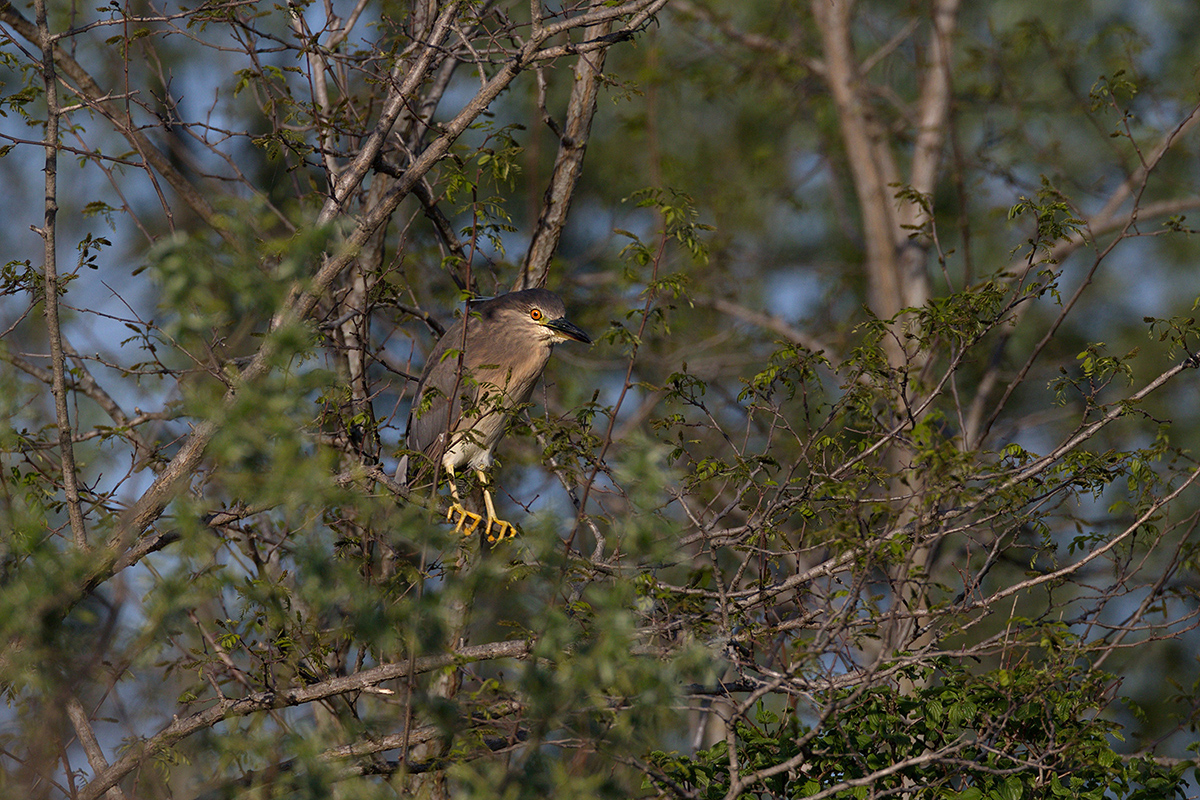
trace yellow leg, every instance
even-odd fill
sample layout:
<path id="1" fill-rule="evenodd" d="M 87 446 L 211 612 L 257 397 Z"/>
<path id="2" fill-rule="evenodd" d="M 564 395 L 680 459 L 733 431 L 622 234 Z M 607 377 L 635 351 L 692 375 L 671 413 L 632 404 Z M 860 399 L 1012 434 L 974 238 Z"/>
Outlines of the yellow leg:
<path id="1" fill-rule="evenodd" d="M 495 542 L 516 536 L 516 528 L 511 523 L 499 519 L 495 511 L 491 494 L 487 486 L 487 479 L 484 471 L 478 470 L 476 472 L 482 486 L 487 512 L 487 524 L 485 528 L 485 534 L 489 542 Z M 496 527 L 496 531 L 493 535 L 492 528 Z"/>
<path id="2" fill-rule="evenodd" d="M 447 521 L 453 521 L 456 514 L 458 515 L 458 520 L 455 525 L 455 531 L 465 536 L 471 535 L 482 521 L 482 516 L 465 508 L 462 504 L 457 491 L 454 473 L 452 467 L 446 466 L 447 471 L 450 481 L 450 488 L 454 501 L 449 508 L 446 517 Z M 490 499 L 488 503 L 490 509 Z"/>

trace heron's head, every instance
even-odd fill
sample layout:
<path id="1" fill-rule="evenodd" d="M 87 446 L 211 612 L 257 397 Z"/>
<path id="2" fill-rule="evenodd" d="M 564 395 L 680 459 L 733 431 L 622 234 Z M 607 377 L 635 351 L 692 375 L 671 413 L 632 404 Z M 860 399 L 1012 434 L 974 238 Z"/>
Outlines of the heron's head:
<path id="1" fill-rule="evenodd" d="M 552 344 L 568 340 L 591 344 L 592 340 L 584 331 L 566 318 L 565 305 L 559 296 L 545 289 L 532 289 L 502 295 L 486 303 L 490 307 L 486 313 L 497 327 L 497 335 L 520 333 L 532 337 L 537 341 Z"/>

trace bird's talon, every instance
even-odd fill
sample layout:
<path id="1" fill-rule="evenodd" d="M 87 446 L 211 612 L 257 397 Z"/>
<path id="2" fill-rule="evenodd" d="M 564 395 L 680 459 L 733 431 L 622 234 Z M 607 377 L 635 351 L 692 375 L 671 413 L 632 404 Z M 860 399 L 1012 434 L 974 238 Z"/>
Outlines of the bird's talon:
<path id="1" fill-rule="evenodd" d="M 515 538 L 517 532 L 515 526 L 508 522 L 501 520 L 495 520 L 496 531 L 493 535 L 490 523 L 487 532 L 487 538 L 490 543 L 497 543 L 509 538 Z"/>
<path id="2" fill-rule="evenodd" d="M 470 536 L 476 529 L 482 520 L 482 516 L 468 510 L 458 503 L 454 503 L 449 507 L 446 517 L 447 521 L 453 521 L 455 513 L 459 515 L 458 520 L 455 524 L 455 532 L 465 536 Z M 469 527 L 467 524 L 468 518 L 470 521 Z"/>

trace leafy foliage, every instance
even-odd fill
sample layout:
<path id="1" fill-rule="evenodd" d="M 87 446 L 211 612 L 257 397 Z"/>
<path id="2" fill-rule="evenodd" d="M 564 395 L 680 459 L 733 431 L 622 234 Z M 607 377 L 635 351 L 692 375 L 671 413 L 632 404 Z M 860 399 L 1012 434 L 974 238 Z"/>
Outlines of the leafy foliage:
<path id="1" fill-rule="evenodd" d="M 1168 798 L 1194 796 L 1197 506 L 1195 241 L 1185 218 L 1198 206 L 1192 65 L 1200 14 L 1188 4 L 1118 3 L 1092 17 L 1050 4 L 675 2 L 273 4 L 223 0 L 147 14 L 116 4 L 97 10 L 0 8 L 0 157 L 11 175 L 12 230 L 1 231 L 0 608 L 0 794 L 96 799 L 114 792 L 136 797 L 870 798 Z M 515 412 L 488 483 L 519 537 L 494 547 L 445 524 L 446 488 L 396 482 L 415 377 L 461 301 L 545 282 L 598 344 L 558 348 L 531 403 Z M 484 503 L 476 475 L 458 475 L 465 503 Z M 46 75 L 39 25 L 60 43 Z"/>
<path id="2" fill-rule="evenodd" d="M 954 798 L 960 800 L 1073 797 L 1084 798 L 1167 798 L 1187 796 L 1182 767 L 1167 767 L 1143 757 L 1124 758 L 1114 750 L 1115 725 L 1093 721 L 1110 689 L 1111 677 L 1077 670 L 1018 667 L 972 677 L 950 661 L 936 664 L 937 683 L 909 693 L 884 685 L 868 689 L 815 693 L 807 710 L 798 706 L 775 712 L 759 701 L 753 712 L 733 724 L 738 770 L 733 779 L 763 771 L 774 772 L 757 783 L 748 795 L 794 798 L 850 798 L 867 796 L 865 791 L 902 793 L 912 798 Z M 731 787 L 729 744 L 723 741 L 689 758 L 657 751 L 650 759 L 662 772 L 650 780 L 704 798 L 723 798 Z M 920 682 L 936 673 L 924 668 L 898 671 L 897 676 Z"/>

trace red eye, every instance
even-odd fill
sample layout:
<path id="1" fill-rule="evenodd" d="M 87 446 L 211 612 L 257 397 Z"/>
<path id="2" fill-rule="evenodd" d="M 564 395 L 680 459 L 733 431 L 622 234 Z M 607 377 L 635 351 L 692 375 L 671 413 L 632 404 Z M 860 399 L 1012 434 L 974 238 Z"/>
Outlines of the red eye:
<path id="1" fill-rule="evenodd" d="M 530 311 L 530 315 L 531 319 L 535 321 L 540 321 L 543 316 L 542 310 L 535 308 Z"/>

